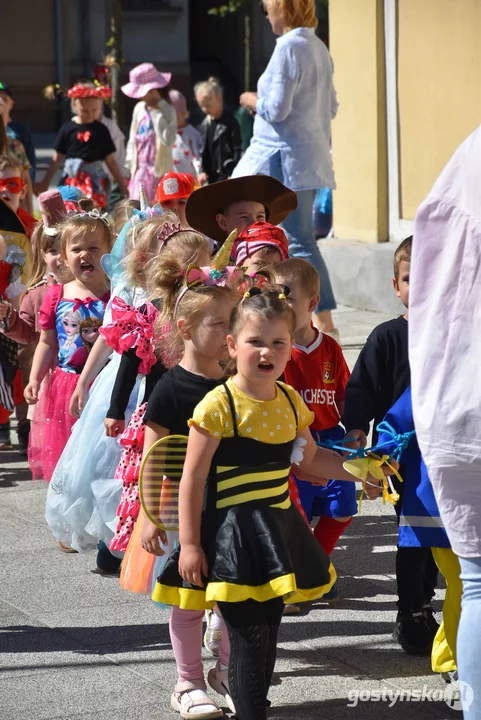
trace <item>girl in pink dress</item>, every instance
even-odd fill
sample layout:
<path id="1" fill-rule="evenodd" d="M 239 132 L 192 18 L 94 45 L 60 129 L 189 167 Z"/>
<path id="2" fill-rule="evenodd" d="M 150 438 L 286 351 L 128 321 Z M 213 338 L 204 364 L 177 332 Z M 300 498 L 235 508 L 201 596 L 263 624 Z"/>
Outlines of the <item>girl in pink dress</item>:
<path id="1" fill-rule="evenodd" d="M 70 399 L 80 376 L 81 368 L 71 362 L 77 351 L 82 345 L 81 325 L 84 320 L 92 318 L 102 321 L 106 303 L 109 298 L 109 284 L 100 263 L 101 256 L 109 252 L 112 244 L 112 234 L 107 220 L 96 210 L 77 214 L 66 220 L 60 227 L 61 255 L 75 278 L 72 282 L 54 285 L 48 289 L 40 309 L 39 324 L 41 329 L 40 340 L 34 355 L 29 383 L 25 390 L 25 398 L 30 405 L 38 404 L 32 425 L 29 448 L 29 461 L 34 477 L 50 481 L 54 469 L 67 441 L 75 421 L 69 412 Z M 39 398 L 40 385 L 54 364 L 54 368 Z"/>
<path id="2" fill-rule="evenodd" d="M 175 141 L 177 128 L 176 113 L 169 100 L 166 88 L 170 81 L 172 74 L 159 72 L 152 63 L 142 63 L 130 72 L 130 82 L 121 88 L 128 97 L 140 100 L 134 108 L 126 154 L 126 165 L 130 171 L 131 179 L 129 185 L 130 198 L 140 199 L 140 190 L 142 186 L 149 203 L 154 200 L 157 186 L 161 177 L 173 168 L 172 147 Z"/>

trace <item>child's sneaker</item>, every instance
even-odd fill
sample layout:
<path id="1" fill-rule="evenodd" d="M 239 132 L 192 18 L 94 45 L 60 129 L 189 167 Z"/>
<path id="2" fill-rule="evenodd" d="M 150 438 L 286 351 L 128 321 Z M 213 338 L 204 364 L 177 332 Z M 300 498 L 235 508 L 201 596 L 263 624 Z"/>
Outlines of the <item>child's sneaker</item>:
<path id="1" fill-rule="evenodd" d="M 228 682 L 228 670 L 227 666 L 222 666 L 219 660 L 216 664 L 208 673 L 208 683 L 212 689 L 214 689 L 219 695 L 223 696 L 231 712 L 236 713 L 235 707 L 231 697 Z"/>
<path id="2" fill-rule="evenodd" d="M 219 651 L 222 634 L 222 627 L 221 618 L 212 610 L 208 610 L 206 613 L 206 621 L 207 625 L 204 637 L 204 645 L 214 657 L 219 657 Z"/>
<path id="3" fill-rule="evenodd" d="M 393 633 L 393 637 L 401 646 L 406 653 L 429 656 L 432 650 L 433 636 L 428 624 L 424 611 L 422 609 L 405 612 L 398 612 L 396 623 Z"/>

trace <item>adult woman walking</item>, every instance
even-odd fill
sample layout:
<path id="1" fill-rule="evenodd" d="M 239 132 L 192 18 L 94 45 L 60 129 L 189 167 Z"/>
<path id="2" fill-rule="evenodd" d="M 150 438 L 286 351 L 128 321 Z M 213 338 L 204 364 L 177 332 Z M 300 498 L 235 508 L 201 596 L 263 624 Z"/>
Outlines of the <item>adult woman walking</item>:
<path id="1" fill-rule="evenodd" d="M 315 240 L 312 219 L 312 209 L 315 192 L 320 187 L 336 188 L 330 150 L 331 120 L 336 114 L 338 105 L 333 82 L 333 67 L 331 58 L 325 44 L 314 34 L 317 23 L 314 0 L 263 0 L 265 12 L 275 34 L 279 36 L 274 52 L 264 73 L 258 81 L 258 93 L 246 92 L 240 98 L 241 105 L 255 114 L 254 133 L 250 146 L 234 171 L 233 177 L 264 173 L 276 178 L 297 193 L 298 207 L 282 224 L 289 241 L 290 257 L 301 257 L 311 262 L 320 273 L 320 301 L 313 319 L 320 329 L 331 333 L 334 329 L 331 312 L 336 306 L 327 268 Z"/>

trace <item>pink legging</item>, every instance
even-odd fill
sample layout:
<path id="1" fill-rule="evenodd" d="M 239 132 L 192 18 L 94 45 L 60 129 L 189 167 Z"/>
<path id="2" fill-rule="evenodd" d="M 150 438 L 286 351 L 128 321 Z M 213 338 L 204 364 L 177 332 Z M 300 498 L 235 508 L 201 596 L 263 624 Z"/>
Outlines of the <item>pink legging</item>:
<path id="1" fill-rule="evenodd" d="M 204 611 L 181 610 L 179 607 L 173 606 L 169 625 L 171 641 L 180 682 L 203 680 L 204 676 L 202 657 L 202 627 L 204 615 Z M 222 664 L 228 665 L 230 649 L 228 635 L 223 619 L 222 622 L 222 637 L 219 650 L 219 659 Z"/>

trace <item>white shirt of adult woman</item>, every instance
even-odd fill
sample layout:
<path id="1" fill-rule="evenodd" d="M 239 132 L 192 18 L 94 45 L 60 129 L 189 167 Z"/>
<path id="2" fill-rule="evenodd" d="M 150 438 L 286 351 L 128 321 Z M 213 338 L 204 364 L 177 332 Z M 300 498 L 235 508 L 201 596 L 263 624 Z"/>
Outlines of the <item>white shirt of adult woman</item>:
<path id="1" fill-rule="evenodd" d="M 258 93 L 246 92 L 240 98 L 240 104 L 255 114 L 254 131 L 250 146 L 234 171 L 232 178 L 262 173 L 275 177 L 298 194 L 298 208 L 286 220 L 283 225 L 289 240 L 289 253 L 291 257 L 301 257 L 312 263 L 319 273 L 321 282 L 320 295 L 316 324 L 326 332 L 333 329 L 330 311 L 336 307 L 327 269 L 315 241 L 312 220 L 312 207 L 315 191 L 320 188 L 336 188 L 330 148 L 331 120 L 335 117 L 338 106 L 333 81 L 333 64 L 326 46 L 315 34 L 317 23 L 314 0 L 264 0 L 264 6 L 274 33 L 279 36 L 273 54 L 265 71 L 258 81 Z"/>

